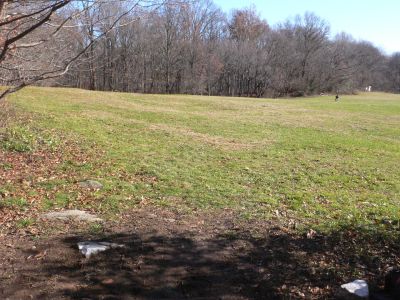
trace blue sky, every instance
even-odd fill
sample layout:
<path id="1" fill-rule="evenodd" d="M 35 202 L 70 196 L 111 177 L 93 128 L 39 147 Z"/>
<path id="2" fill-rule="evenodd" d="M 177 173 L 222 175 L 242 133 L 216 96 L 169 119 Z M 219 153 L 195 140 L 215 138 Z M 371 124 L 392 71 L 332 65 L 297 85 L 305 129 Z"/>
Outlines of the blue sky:
<path id="1" fill-rule="evenodd" d="M 330 25 L 332 35 L 344 31 L 350 34 L 357 40 L 366 40 L 372 42 L 388 54 L 395 52 L 400 52 L 400 0 L 382 0 L 378 1 L 374 0 L 317 0 L 214 0 L 214 2 L 226 12 L 230 12 L 232 9 L 239 8 L 248 7 L 254 4 L 261 17 L 267 20 L 270 25 L 274 25 L 287 19 L 292 18 L 298 14 L 303 14 L 307 11 L 313 12 L 320 17 L 327 21 Z"/>

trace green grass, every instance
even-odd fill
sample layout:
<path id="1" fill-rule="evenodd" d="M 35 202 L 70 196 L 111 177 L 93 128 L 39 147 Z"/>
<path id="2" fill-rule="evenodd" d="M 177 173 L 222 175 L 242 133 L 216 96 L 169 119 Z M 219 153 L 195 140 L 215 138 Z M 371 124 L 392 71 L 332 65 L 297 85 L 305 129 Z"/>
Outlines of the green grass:
<path id="1" fill-rule="evenodd" d="M 70 203 L 71 195 L 61 192 L 60 192 L 55 195 L 54 200 L 49 199 L 45 199 L 43 203 L 43 208 L 47 210 L 49 210 L 55 208 L 67 208 L 69 203 Z"/>
<path id="2" fill-rule="evenodd" d="M 22 198 L 16 198 L 10 197 L 12 198 L 7 198 L 0 202 L 0 208 L 1 206 L 1 205 L 9 207 L 17 208 L 22 209 L 28 207 L 29 204 L 28 203 L 26 199 Z"/>
<path id="3" fill-rule="evenodd" d="M 76 140 L 82 148 L 97 154 L 95 160 L 79 166 L 66 160 L 59 168 L 75 169 L 88 178 L 99 178 L 105 186 L 104 190 L 97 192 L 93 206 L 112 213 L 127 207 L 131 207 L 144 199 L 158 205 L 188 209 L 232 208 L 249 217 L 266 218 L 276 217 L 297 219 L 300 223 L 320 228 L 335 227 L 345 224 L 369 225 L 384 219 L 400 220 L 400 95 L 373 93 L 341 97 L 341 102 L 335 103 L 332 96 L 296 99 L 254 99 L 176 95 L 151 95 L 93 92 L 75 89 L 27 88 L 9 98 L 20 110 L 33 113 L 35 127 L 54 134 L 45 141 L 58 140 L 57 134 Z M 8 148 L 28 150 L 30 136 L 24 127 L 17 134 L 23 142 Z M 61 193 L 53 205 L 62 207 L 75 200 Z"/>
<path id="4" fill-rule="evenodd" d="M 44 145 L 50 150 L 54 150 L 59 143 L 59 141 L 56 136 L 51 137 L 46 134 L 45 135 L 41 135 L 26 124 L 22 127 L 20 122 L 15 125 L 11 125 L 5 128 L 4 132 L 0 132 L 2 133 L 1 147 L 6 150 L 10 151 L 23 152 L 29 152 L 33 151 L 40 146 Z"/>
<path id="5" fill-rule="evenodd" d="M 18 220 L 16 226 L 17 224 L 17 228 L 26 228 L 33 225 L 35 222 L 35 220 L 30 218 L 23 218 L 25 219 L 20 219 Z"/>

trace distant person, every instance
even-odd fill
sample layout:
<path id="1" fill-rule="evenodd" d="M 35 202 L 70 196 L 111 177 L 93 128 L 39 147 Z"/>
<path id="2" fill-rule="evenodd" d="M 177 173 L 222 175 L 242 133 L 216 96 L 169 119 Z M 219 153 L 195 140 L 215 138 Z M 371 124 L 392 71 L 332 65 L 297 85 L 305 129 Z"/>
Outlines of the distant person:
<path id="1" fill-rule="evenodd" d="M 335 102 L 338 102 L 339 100 L 339 94 L 337 93 L 335 97 Z"/>

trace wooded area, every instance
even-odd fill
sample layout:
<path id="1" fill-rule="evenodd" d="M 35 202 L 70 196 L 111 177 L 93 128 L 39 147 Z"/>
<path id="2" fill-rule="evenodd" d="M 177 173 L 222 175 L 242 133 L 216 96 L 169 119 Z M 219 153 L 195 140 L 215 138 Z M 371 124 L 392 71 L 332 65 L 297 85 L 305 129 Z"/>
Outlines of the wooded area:
<path id="1" fill-rule="evenodd" d="M 330 26 L 312 12 L 272 27 L 262 19 L 254 8 L 239 9 L 227 15 L 210 0 L 182 1 L 143 1 L 139 0 L 111 1 L 90 0 L 70 1 L 44 1 L 0 1 L 1 22 L 0 26 L 2 49 L 0 60 L 1 85 L 10 86 L 23 86 L 41 81 L 46 85 L 66 86 L 95 90 L 152 93 L 181 93 L 194 94 L 263 97 L 299 96 L 333 92 L 348 93 L 370 86 L 375 90 L 400 92 L 400 53 L 387 56 L 371 43 L 354 39 L 344 32 L 330 39 Z"/>

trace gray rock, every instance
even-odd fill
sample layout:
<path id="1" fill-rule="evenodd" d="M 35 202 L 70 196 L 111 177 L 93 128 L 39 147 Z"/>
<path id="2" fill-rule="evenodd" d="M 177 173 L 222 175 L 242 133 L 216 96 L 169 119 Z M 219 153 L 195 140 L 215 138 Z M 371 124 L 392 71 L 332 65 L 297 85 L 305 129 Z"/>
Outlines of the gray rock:
<path id="1" fill-rule="evenodd" d="M 53 220 L 57 219 L 60 220 L 71 220 L 78 221 L 95 222 L 99 222 L 103 220 L 95 215 L 91 214 L 90 214 L 84 211 L 78 210 L 63 210 L 65 211 L 60 211 L 45 213 L 47 214 L 42 215 L 43 218 Z"/>
<path id="2" fill-rule="evenodd" d="M 98 190 L 103 188 L 103 186 L 100 182 L 93 180 L 87 180 L 78 183 L 80 187 L 84 188 L 93 189 L 94 189 Z"/>

